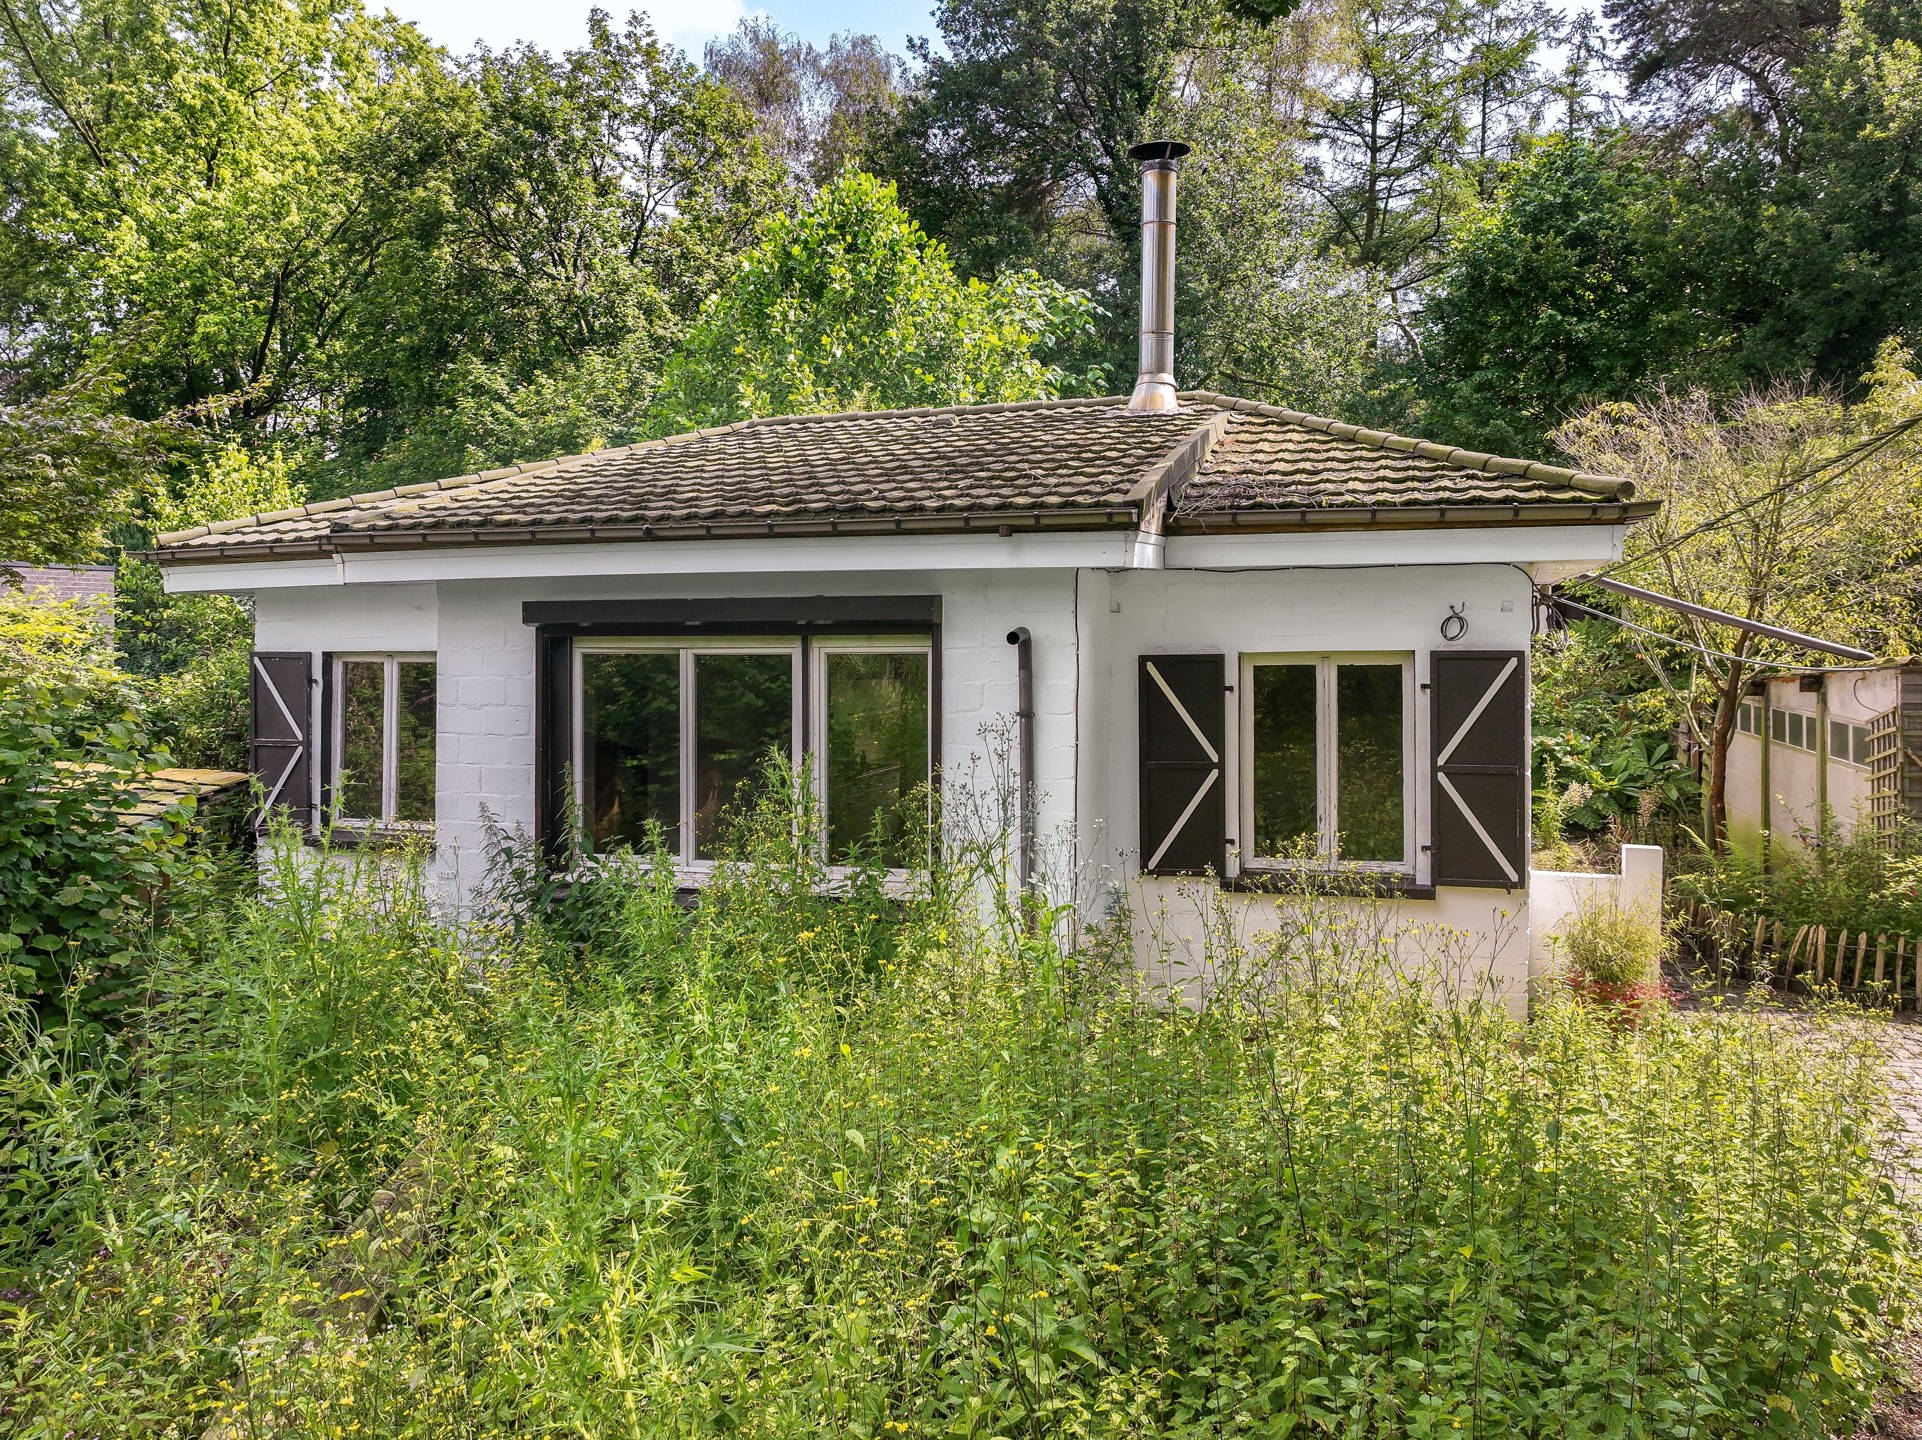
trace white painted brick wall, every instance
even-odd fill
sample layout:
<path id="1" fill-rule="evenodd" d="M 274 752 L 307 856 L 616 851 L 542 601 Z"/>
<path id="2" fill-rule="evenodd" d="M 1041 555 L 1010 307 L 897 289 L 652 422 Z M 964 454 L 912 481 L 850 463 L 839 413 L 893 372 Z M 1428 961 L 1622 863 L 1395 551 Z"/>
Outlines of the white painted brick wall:
<path id="1" fill-rule="evenodd" d="M 434 651 L 439 660 L 438 867 L 451 892 L 466 892 L 483 877 L 485 814 L 511 829 L 532 830 L 534 819 L 534 644 L 520 607 L 530 600 L 935 593 L 942 597 L 942 763 L 952 786 L 968 774 L 984 747 L 981 728 L 1013 713 L 1016 702 L 1015 651 L 1004 638 L 1015 625 L 1031 629 L 1036 676 L 1037 829 L 1045 837 L 1078 828 L 1083 881 L 1125 883 L 1136 869 L 1136 658 L 1143 653 L 1192 651 L 1247 652 L 1414 651 L 1420 684 L 1449 603 L 1465 605 L 1469 626 L 1460 648 L 1527 648 L 1531 621 L 1528 578 L 1511 565 L 1248 572 L 1112 572 L 1058 569 L 728 576 L 676 575 L 337 587 L 262 591 L 257 600 L 258 644 L 270 649 Z M 1440 900 L 1405 905 L 1412 922 L 1457 925 L 1482 937 L 1487 964 L 1518 983 L 1526 974 L 1525 897 L 1485 891 L 1444 891 Z M 1162 881 L 1134 886 L 1137 906 L 1163 912 L 1176 943 L 1197 941 L 1201 913 Z M 1424 774 L 1429 741 L 1424 706 L 1416 724 L 1417 776 Z M 1517 954 L 1496 954 L 1496 937 L 1513 928 L 1522 934 Z M 1247 896 L 1237 900 L 1251 926 L 1261 922 L 1264 903 Z M 1427 785 L 1416 784 L 1419 808 L 1427 805 Z"/>

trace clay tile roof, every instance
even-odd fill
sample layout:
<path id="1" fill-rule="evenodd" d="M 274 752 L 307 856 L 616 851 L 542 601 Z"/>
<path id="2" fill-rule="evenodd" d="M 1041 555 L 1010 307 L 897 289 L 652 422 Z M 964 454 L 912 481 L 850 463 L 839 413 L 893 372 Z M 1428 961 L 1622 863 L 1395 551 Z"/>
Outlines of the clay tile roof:
<path id="1" fill-rule="evenodd" d="M 217 523 L 158 537 L 153 555 L 172 561 L 289 557 L 399 546 L 1050 526 L 1086 529 L 1138 524 L 1154 512 L 1175 528 L 1208 529 L 1220 518 L 1305 511 L 1367 514 L 1382 507 L 1582 506 L 1596 519 L 1617 519 L 1633 488 L 1621 481 L 1443 447 L 1230 397 L 1194 391 L 1175 413 L 1133 415 L 1115 398 L 766 418 L 537 464 L 526 464 Z"/>

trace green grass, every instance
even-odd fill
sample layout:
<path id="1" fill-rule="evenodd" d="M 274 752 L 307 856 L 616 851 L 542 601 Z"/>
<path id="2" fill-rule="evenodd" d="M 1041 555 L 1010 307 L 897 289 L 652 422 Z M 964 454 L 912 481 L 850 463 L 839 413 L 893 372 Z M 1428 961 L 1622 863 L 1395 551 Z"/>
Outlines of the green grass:
<path id="1" fill-rule="evenodd" d="M 1303 900 L 1276 946 L 1223 957 L 1229 978 L 1205 1009 L 1162 1003 L 1097 932 L 1071 956 L 971 903 L 966 872 L 912 903 L 886 900 L 871 881 L 828 901 L 776 812 L 745 840 L 745 864 L 691 913 L 637 868 L 486 928 L 445 930 L 410 888 L 349 859 L 324 876 L 283 850 L 269 892 L 233 894 L 153 937 L 147 1005 L 118 1046 L 84 1053 L 13 1018 L 7 1102 L 15 1171 L 0 1315 L 0 1427 L 30 1436 L 916 1435 L 1817 1436 L 1846 1425 L 1881 1383 L 1908 1283 L 1909 1239 L 1878 1147 L 1888 1123 L 1874 1033 L 1834 1017 L 1795 1028 L 1734 1013 L 1658 1014 L 1631 1030 L 1557 995 L 1525 1023 L 1473 986 L 1434 1000 L 1433 976 L 1399 979 L 1380 940 Z"/>

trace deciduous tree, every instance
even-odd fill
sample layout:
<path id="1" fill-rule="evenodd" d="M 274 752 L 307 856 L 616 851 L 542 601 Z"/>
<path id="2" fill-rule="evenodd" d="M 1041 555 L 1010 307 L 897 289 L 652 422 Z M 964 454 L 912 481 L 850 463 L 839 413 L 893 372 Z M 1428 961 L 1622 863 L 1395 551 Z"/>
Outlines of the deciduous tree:
<path id="1" fill-rule="evenodd" d="M 1555 440 L 1587 468 L 1632 477 L 1663 509 L 1636 530 L 1623 576 L 1702 606 L 1890 654 L 1912 651 L 1920 637 L 1913 565 L 1922 557 L 1922 390 L 1908 353 L 1892 342 L 1883 347 L 1863 401 L 1850 407 L 1804 386 L 1779 385 L 1720 406 L 1703 391 L 1657 395 L 1641 403 L 1603 405 L 1563 427 Z M 1704 832 L 1718 847 L 1725 837 L 1727 757 L 1737 711 L 1750 679 L 1774 660 L 1807 664 L 1813 657 L 1739 628 L 1635 605 L 1633 618 L 1697 647 L 1691 659 L 1666 658 L 1708 702 L 1708 718 L 1696 725 L 1707 759 Z"/>
<path id="2" fill-rule="evenodd" d="M 892 185 L 851 170 L 832 181 L 798 217 L 774 216 L 733 277 L 709 300 L 671 367 L 655 428 L 683 429 L 756 415 L 1020 400 L 1045 397 L 1074 382 L 1047 355 L 1088 324 L 1088 299 L 1025 270 L 987 280 L 958 278 L 945 253 L 902 211 Z"/>

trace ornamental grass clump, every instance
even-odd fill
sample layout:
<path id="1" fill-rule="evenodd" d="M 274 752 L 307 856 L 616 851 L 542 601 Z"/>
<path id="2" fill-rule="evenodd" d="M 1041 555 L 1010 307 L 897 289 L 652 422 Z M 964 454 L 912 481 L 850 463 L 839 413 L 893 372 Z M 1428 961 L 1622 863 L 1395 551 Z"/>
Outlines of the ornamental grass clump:
<path id="1" fill-rule="evenodd" d="M 871 874 L 827 893 L 792 811 L 771 802 L 744 825 L 718 884 L 691 910 L 647 856 L 581 874 L 567 895 L 566 934 L 528 910 L 461 933 L 438 924 L 405 862 L 276 851 L 273 881 L 157 936 L 123 1105 L 71 1112 L 67 1201 L 54 1221 L 4 1254 L 0 1429 L 32 1436 L 1226 1436 L 1821 1436 L 1847 1426 L 1887 1379 L 1913 1252 L 1883 1143 L 1889 1123 L 1874 1025 L 1819 1011 L 1804 1026 L 1719 1010 L 1622 1029 L 1561 994 L 1522 1021 L 1441 940 L 1412 979 L 1388 961 L 1410 938 L 1346 923 L 1332 903 L 1302 896 L 1268 937 L 1223 945 L 1206 1004 L 1172 1004 L 1143 986 L 1111 926 L 1071 950 L 1009 922 L 1021 909 L 982 903 L 975 857 L 906 891 Z"/>
<path id="2" fill-rule="evenodd" d="M 1574 995 L 1630 1020 L 1637 1020 L 1649 1006 L 1665 1003 L 1669 993 L 1660 973 L 1666 938 L 1659 918 L 1627 905 L 1611 894 L 1584 897 L 1555 933 L 1551 942 L 1565 970 L 1564 979 Z"/>

